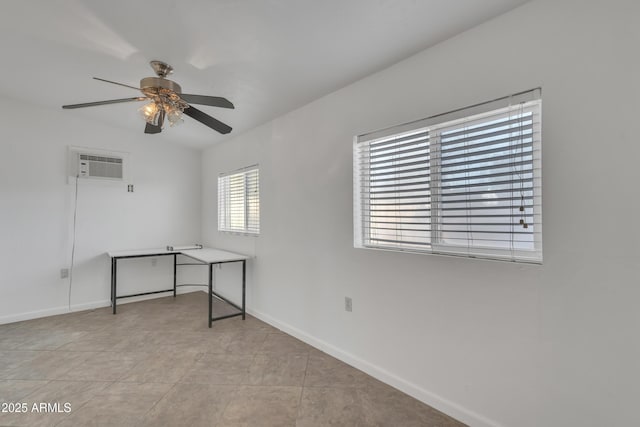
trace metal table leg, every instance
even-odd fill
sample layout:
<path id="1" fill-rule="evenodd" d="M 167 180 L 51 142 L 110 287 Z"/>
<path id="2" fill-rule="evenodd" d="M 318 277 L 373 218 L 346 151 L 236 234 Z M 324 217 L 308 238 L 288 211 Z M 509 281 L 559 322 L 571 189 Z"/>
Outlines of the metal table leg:
<path id="1" fill-rule="evenodd" d="M 213 265 L 209 263 L 208 291 L 209 289 L 208 296 L 209 300 L 208 301 L 208 327 L 211 328 L 212 326 L 212 309 L 213 287 L 213 279 L 212 281 L 213 273 Z"/>
<path id="2" fill-rule="evenodd" d="M 173 258 L 174 258 L 173 280 L 173 294 L 174 298 L 176 297 L 177 283 L 177 254 L 174 254 Z"/>
<path id="3" fill-rule="evenodd" d="M 245 320 L 245 316 L 246 310 L 245 303 L 246 297 L 245 299 L 246 289 L 246 260 L 243 260 L 242 263 L 242 319 Z"/>
<path id="4" fill-rule="evenodd" d="M 116 315 L 117 295 L 117 258 L 113 256 L 112 261 L 111 288 L 112 310 L 113 314 Z"/>

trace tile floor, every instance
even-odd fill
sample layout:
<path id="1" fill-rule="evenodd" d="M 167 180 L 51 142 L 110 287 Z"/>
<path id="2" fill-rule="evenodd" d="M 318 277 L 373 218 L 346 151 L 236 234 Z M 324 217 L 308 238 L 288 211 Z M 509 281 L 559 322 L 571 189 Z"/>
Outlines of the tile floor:
<path id="1" fill-rule="evenodd" d="M 172 426 L 257 426 L 261 427 L 312 426 L 459 426 L 463 424 L 284 333 L 250 316 L 244 322 L 239 317 L 218 321 L 209 329 L 206 322 L 207 298 L 205 293 L 198 292 L 118 306 L 118 315 L 112 315 L 109 308 L 80 312 L 0 326 L 0 403 L 27 403 L 27 413 L 0 413 L 0 426 Z M 33 412 L 33 403 L 58 403 L 60 410 L 55 412 Z M 70 412 L 64 412 L 64 403 L 70 404 Z"/>

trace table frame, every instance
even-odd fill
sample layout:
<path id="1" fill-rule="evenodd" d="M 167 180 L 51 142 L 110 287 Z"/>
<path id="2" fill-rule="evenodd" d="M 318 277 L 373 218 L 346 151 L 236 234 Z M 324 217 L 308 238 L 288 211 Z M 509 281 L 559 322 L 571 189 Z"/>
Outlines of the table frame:
<path id="1" fill-rule="evenodd" d="M 192 257 L 179 251 L 167 252 L 147 253 L 124 255 L 110 255 L 111 261 L 111 297 L 112 311 L 115 316 L 117 309 L 117 300 L 120 299 L 161 293 L 172 292 L 175 298 L 177 294 L 177 287 L 184 286 L 207 286 L 209 299 L 208 304 L 208 327 L 212 328 L 212 322 L 215 321 L 238 316 L 242 316 L 243 321 L 246 317 L 246 258 L 234 260 L 226 260 L 222 261 L 206 262 Z M 117 261 L 120 259 L 143 258 L 148 257 L 159 257 L 162 256 L 173 256 L 173 288 L 155 291 L 123 295 L 117 296 Z M 236 262 L 242 262 L 242 305 L 239 306 L 213 290 L 213 266 L 219 264 L 234 263 Z M 177 285 L 177 265 L 199 265 L 208 266 L 208 284 L 191 284 Z M 213 318 L 213 296 L 220 300 L 239 310 L 239 312 Z M 179 254 L 195 260 L 198 263 L 177 263 L 177 258 Z"/>

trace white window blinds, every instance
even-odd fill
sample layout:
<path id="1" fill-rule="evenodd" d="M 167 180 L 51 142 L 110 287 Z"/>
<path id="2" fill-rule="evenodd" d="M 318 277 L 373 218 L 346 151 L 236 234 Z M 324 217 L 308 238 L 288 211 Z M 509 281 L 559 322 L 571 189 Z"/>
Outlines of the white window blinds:
<path id="1" fill-rule="evenodd" d="M 221 175 L 218 179 L 218 230 L 251 234 L 258 234 L 260 229 L 259 218 L 259 171 L 257 167 L 252 167 L 239 172 L 235 172 Z"/>
<path id="2" fill-rule="evenodd" d="M 356 138 L 354 145 L 354 211 L 355 247 L 361 247 L 456 255 L 528 262 L 542 262 L 541 207 L 541 111 L 540 90 L 535 90 Z"/>

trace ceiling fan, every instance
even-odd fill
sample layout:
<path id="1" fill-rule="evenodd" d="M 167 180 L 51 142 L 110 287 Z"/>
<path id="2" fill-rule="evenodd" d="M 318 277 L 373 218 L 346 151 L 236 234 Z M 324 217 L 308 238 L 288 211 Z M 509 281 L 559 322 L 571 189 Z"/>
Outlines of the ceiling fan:
<path id="1" fill-rule="evenodd" d="M 189 103 L 234 109 L 234 105 L 227 98 L 201 95 L 183 94 L 179 85 L 165 77 L 173 73 L 173 68 L 165 62 L 159 61 L 151 61 L 150 64 L 158 77 L 148 77 L 141 79 L 139 88 L 132 86 L 95 77 L 93 79 L 122 86 L 141 91 L 143 96 L 77 104 L 63 105 L 62 109 L 71 109 L 136 101 L 151 101 L 138 109 L 146 123 L 144 133 L 151 134 L 156 134 L 161 132 L 166 119 L 172 127 L 183 122 L 182 115 L 184 114 L 223 134 L 229 133 L 233 129 L 226 124 L 210 116 L 190 105 Z"/>

